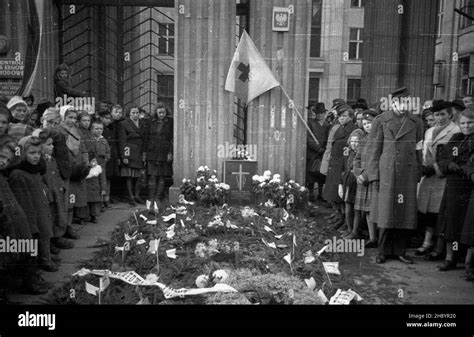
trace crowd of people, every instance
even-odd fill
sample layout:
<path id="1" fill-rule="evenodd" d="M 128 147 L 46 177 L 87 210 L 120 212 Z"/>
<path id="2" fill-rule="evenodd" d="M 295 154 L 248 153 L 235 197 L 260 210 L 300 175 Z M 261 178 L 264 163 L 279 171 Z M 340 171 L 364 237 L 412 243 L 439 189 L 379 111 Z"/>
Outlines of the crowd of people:
<path id="1" fill-rule="evenodd" d="M 474 107 L 471 97 L 452 101 L 436 100 L 426 102 L 422 114 L 415 114 L 402 98 L 411 96 L 405 87 L 390 93 L 393 99 L 391 108 L 383 109 L 379 103 L 371 109 L 363 98 L 351 106 L 342 99 L 335 99 L 329 111 L 322 102 L 308 106 L 307 169 L 306 184 L 310 192 L 310 201 L 320 200 L 329 204 L 334 212 L 326 218 L 337 229 L 342 229 L 344 239 L 359 239 L 366 225 L 368 234 L 367 248 L 378 248 L 376 263 L 383 263 L 392 257 L 406 263 L 413 263 L 413 259 L 405 253 L 415 232 L 423 231 L 423 243 L 415 252 L 429 260 L 444 260 L 438 270 L 445 271 L 453 269 L 464 259 L 467 280 L 474 280 L 472 257 L 474 253 Z M 0 254 L 0 272 L 6 273 L 6 285 L 33 294 L 45 293 L 51 287 L 41 277 L 40 270 L 56 272 L 61 261 L 59 254 L 62 249 L 71 249 L 79 236 L 71 225 L 97 224 L 99 212 L 105 212 L 122 192 L 114 193 L 114 187 L 125 186 L 130 205 L 144 204 L 144 198 L 151 203 L 166 204 L 168 187 L 172 185 L 173 139 L 173 120 L 165 104 L 158 102 L 150 115 L 138 106 L 132 106 L 125 113 L 120 105 L 102 100 L 95 109 L 43 102 L 34 107 L 34 97 L 0 97 L 0 238 L 33 239 L 38 240 L 38 256 L 23 254 Z M 55 97 L 79 97 L 88 93 L 70 88 L 68 66 L 59 65 L 55 74 Z"/>
<path id="2" fill-rule="evenodd" d="M 34 96 L 25 97 L 15 96 L 10 98 L 0 97 L 0 239 L 38 240 L 38 254 L 0 254 L 0 288 L 14 288 L 32 294 L 46 293 L 51 286 L 41 276 L 41 271 L 56 272 L 61 262 L 59 254 L 62 249 L 71 249 L 79 236 L 72 225 L 98 224 L 98 214 L 107 210 L 122 194 L 119 188 L 125 184 L 130 205 L 145 204 L 144 198 L 160 205 L 167 202 L 167 190 L 172 179 L 173 143 L 173 120 L 165 103 L 158 102 L 150 114 L 134 105 L 124 113 L 121 105 L 102 102 L 94 109 L 80 108 L 70 105 L 55 106 L 54 102 L 42 102 L 33 109 Z M 88 93 L 73 90 L 69 85 L 67 65 L 60 65 L 56 72 L 55 93 L 56 97 L 77 97 Z M 114 184 L 118 193 L 114 193 Z"/>
<path id="3" fill-rule="evenodd" d="M 361 239 L 366 225 L 368 236 L 365 247 L 378 249 L 376 263 L 383 263 L 388 259 L 397 259 L 410 265 L 414 261 L 406 252 L 414 236 L 421 232 L 423 236 L 423 242 L 415 254 L 431 261 L 442 260 L 439 270 L 444 271 L 455 269 L 459 262 L 465 261 L 466 280 L 474 281 L 474 265 L 472 261 L 474 250 L 474 107 L 471 95 L 454 101 L 437 100 L 425 102 L 422 113 L 417 115 L 410 106 L 410 92 L 404 86 L 391 93 L 392 100 L 390 109 L 381 110 L 381 104 L 375 104 L 371 108 L 363 98 L 351 106 L 341 99 L 334 100 L 332 108 L 327 110 L 323 102 L 309 105 L 308 121 L 309 129 L 307 140 L 307 186 L 310 191 L 310 201 L 320 200 L 333 208 L 333 213 L 325 218 L 336 228 L 341 231 L 343 239 Z M 316 194 L 315 185 L 319 188 Z"/>

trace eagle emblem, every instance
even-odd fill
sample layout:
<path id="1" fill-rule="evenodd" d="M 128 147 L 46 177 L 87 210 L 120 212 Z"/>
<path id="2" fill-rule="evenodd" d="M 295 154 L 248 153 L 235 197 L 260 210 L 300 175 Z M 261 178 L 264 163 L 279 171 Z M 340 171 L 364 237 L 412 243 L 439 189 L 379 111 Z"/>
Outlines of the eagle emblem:
<path id="1" fill-rule="evenodd" d="M 277 25 L 282 27 L 286 25 L 288 20 L 288 14 L 286 13 L 277 13 L 275 16 L 276 23 Z"/>

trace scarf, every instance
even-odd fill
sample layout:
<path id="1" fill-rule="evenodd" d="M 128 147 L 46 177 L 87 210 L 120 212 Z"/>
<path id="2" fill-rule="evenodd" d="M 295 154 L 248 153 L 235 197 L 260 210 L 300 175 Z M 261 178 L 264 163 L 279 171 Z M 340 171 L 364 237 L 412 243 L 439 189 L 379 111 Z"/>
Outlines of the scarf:
<path id="1" fill-rule="evenodd" d="M 446 128 L 450 125 L 451 125 L 451 121 L 449 120 L 443 125 L 438 125 L 434 126 L 433 132 L 432 134 L 432 138 L 433 140 Z"/>
<path id="2" fill-rule="evenodd" d="M 15 167 L 12 169 L 18 169 L 27 172 L 31 174 L 35 174 L 40 173 L 38 174 L 42 175 L 46 173 L 46 163 L 45 161 L 42 157 L 37 165 L 33 165 L 25 160 L 23 161 Z"/>

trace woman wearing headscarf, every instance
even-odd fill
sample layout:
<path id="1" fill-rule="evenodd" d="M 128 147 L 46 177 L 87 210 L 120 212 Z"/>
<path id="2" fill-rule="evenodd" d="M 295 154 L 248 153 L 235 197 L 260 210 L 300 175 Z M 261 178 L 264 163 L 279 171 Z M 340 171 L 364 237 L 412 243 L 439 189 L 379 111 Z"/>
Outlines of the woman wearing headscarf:
<path id="1" fill-rule="evenodd" d="M 78 129 L 76 125 L 77 117 L 77 111 L 71 106 L 63 106 L 60 110 L 60 115 L 62 121 L 58 131 L 66 137 L 66 144 L 69 151 L 69 157 L 71 165 L 71 173 L 69 187 L 69 197 L 68 224 L 72 224 L 73 214 L 75 213 L 79 224 L 83 225 L 88 216 L 87 197 L 87 185 L 85 179 L 89 171 L 89 165 L 88 152 L 85 144 L 82 140 Z"/>
<path id="2" fill-rule="evenodd" d="M 33 130 L 31 126 L 27 124 L 28 118 L 28 107 L 25 101 L 19 96 L 14 96 L 8 101 L 7 107 L 11 113 L 11 119 L 9 125 L 8 134 L 14 138 L 16 142 L 17 141 L 24 137 L 32 134 Z"/>

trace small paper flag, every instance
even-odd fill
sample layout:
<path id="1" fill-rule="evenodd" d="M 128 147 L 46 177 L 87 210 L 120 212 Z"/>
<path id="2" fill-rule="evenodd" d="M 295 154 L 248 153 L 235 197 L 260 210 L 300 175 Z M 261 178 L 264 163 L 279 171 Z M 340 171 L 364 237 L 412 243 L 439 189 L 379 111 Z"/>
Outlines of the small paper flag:
<path id="1" fill-rule="evenodd" d="M 341 274 L 338 267 L 339 267 L 339 262 L 323 262 L 323 265 L 325 269 L 328 274 L 330 273 L 334 274 L 341 275 Z"/>
<path id="2" fill-rule="evenodd" d="M 135 239 L 137 237 L 138 233 L 136 232 L 131 236 L 130 236 L 126 233 L 124 233 L 124 237 L 126 241 L 130 241 Z"/>
<path id="3" fill-rule="evenodd" d="M 280 239 L 284 236 L 282 235 L 275 235 L 275 238 Z"/>
<path id="4" fill-rule="evenodd" d="M 285 261 L 289 264 L 291 265 L 292 261 L 291 253 L 289 253 L 285 256 L 284 257 Z"/>
<path id="5" fill-rule="evenodd" d="M 107 288 L 110 284 L 110 278 L 106 276 L 99 278 L 100 290 L 102 292 L 107 289 Z"/>
<path id="6" fill-rule="evenodd" d="M 147 210 L 150 210 L 151 206 L 151 201 L 150 200 L 146 200 L 146 206 Z"/>
<path id="7" fill-rule="evenodd" d="M 157 205 L 156 201 L 154 201 L 154 210 L 155 212 L 159 212 L 159 209 Z"/>
<path id="8" fill-rule="evenodd" d="M 146 224 L 155 225 L 158 223 L 157 220 L 150 220 L 146 222 Z"/>
<path id="9" fill-rule="evenodd" d="M 143 239 L 141 239 L 137 241 L 136 244 L 139 245 L 145 244 L 147 242 Z"/>
<path id="10" fill-rule="evenodd" d="M 167 216 L 163 216 L 162 219 L 163 217 L 163 221 L 167 222 L 171 220 L 176 218 L 176 213 L 173 213 Z"/>
<path id="11" fill-rule="evenodd" d="M 330 302 L 329 301 L 322 290 L 320 290 L 322 289 L 318 290 L 317 295 L 320 300 L 324 303 Z"/>
<path id="12" fill-rule="evenodd" d="M 85 286 L 86 292 L 92 295 L 97 296 L 98 293 L 100 289 L 99 288 L 92 285 L 87 282 L 85 282 Z"/>
<path id="13" fill-rule="evenodd" d="M 314 278 L 312 277 L 308 279 L 305 279 L 305 282 L 309 290 L 310 289 L 312 292 L 316 287 L 316 282 Z"/>
<path id="14" fill-rule="evenodd" d="M 267 246 L 271 248 L 272 248 L 276 249 L 277 248 L 275 244 L 276 243 L 270 242 L 270 243 L 266 241 L 266 240 L 262 238 L 263 243 Z"/>
<path id="15" fill-rule="evenodd" d="M 124 251 L 125 248 L 123 247 L 115 246 L 115 250 L 116 252 L 119 251 Z"/>
<path id="16" fill-rule="evenodd" d="M 267 232 L 272 232 L 276 234 L 271 228 L 265 225 L 264 228 Z"/>
<path id="17" fill-rule="evenodd" d="M 149 244 L 148 253 L 155 254 L 157 251 L 159 247 L 159 245 L 161 238 L 159 239 L 150 240 Z"/>
<path id="18" fill-rule="evenodd" d="M 166 255 L 170 258 L 175 259 L 177 258 L 176 253 L 176 249 L 168 249 L 170 250 L 166 250 Z"/>
<path id="19" fill-rule="evenodd" d="M 140 214 L 140 219 L 141 217 L 144 221 L 148 221 L 148 218 L 146 217 L 142 214 Z"/>
<path id="20" fill-rule="evenodd" d="M 184 222 L 181 218 L 180 220 L 181 224 L 184 229 L 185 226 Z"/>
<path id="21" fill-rule="evenodd" d="M 266 219 L 268 224 L 271 225 L 272 225 L 273 220 L 271 218 L 265 217 L 265 219 Z"/>

